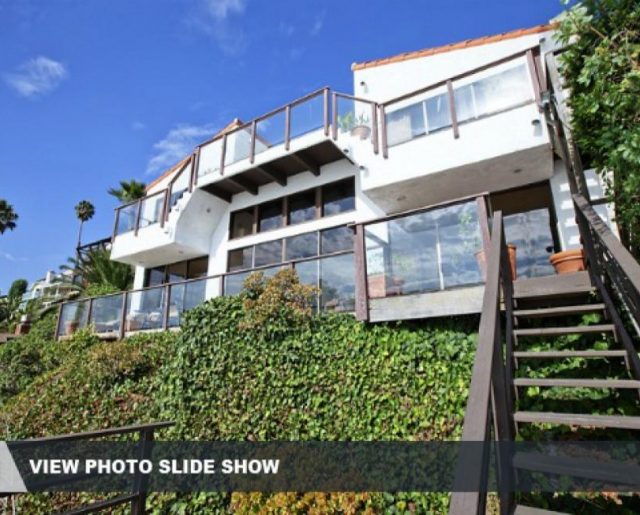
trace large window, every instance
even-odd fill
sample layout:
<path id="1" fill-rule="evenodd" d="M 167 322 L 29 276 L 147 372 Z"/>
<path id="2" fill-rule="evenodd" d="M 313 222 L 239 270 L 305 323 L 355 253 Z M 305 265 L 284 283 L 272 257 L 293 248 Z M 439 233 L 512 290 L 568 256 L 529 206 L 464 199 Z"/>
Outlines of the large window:
<path id="1" fill-rule="evenodd" d="M 345 212 L 355 210 L 355 182 L 353 177 L 294 194 L 262 204 L 233 212 L 230 218 L 230 239 L 238 238 L 257 233 L 277 229 L 286 225 L 293 225 Z"/>
<path id="2" fill-rule="evenodd" d="M 462 85 L 454 85 L 454 102 L 457 121 L 461 123 L 517 106 L 532 100 L 531 84 L 526 64 L 524 63 Z M 451 120 L 448 93 L 441 91 L 427 98 L 401 108 L 386 113 L 387 133 L 387 141 L 390 146 L 402 143 L 423 135 L 432 133 L 451 126 Z"/>
<path id="3" fill-rule="evenodd" d="M 162 284 L 179 282 L 189 279 L 201 278 L 207 276 L 208 262 L 208 256 L 193 259 L 146 269 L 144 287 L 163 285 Z"/>
<path id="4" fill-rule="evenodd" d="M 233 273 L 225 276 L 224 285 L 225 296 L 239 293 L 242 289 L 244 280 L 255 268 L 269 277 L 287 265 L 294 267 L 302 283 L 314 285 L 320 290 L 314 304 L 320 309 L 338 311 L 353 311 L 355 304 L 355 273 L 353 253 L 353 232 L 349 227 L 342 226 L 296 235 L 230 251 L 228 255 L 228 271 Z"/>

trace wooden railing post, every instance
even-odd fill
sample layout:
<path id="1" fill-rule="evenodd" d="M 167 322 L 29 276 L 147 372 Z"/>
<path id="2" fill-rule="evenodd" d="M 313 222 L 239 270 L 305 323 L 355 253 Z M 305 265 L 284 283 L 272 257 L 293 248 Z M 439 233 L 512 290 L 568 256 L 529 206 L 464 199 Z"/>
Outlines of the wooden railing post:
<path id="1" fill-rule="evenodd" d="M 376 103 L 371 103 L 371 121 L 372 125 L 371 129 L 372 129 L 371 135 L 373 147 L 373 152 L 377 155 L 379 151 L 378 132 L 378 122 L 377 117 L 378 111 L 378 107 Z"/>
<path id="2" fill-rule="evenodd" d="M 227 133 L 225 133 L 222 138 L 222 144 L 220 162 L 220 175 L 222 176 L 224 173 L 225 161 L 226 157 L 227 141 Z"/>
<path id="3" fill-rule="evenodd" d="M 164 227 L 165 221 L 168 220 L 170 208 L 169 204 L 170 202 L 172 187 L 171 182 L 168 187 L 165 189 L 165 193 L 163 201 L 163 205 L 160 222 L 160 227 Z"/>
<path id="4" fill-rule="evenodd" d="M 127 312 L 128 297 L 129 292 L 125 290 L 123 296 L 120 321 L 119 336 L 119 340 L 123 340 L 126 332 Z"/>
<path id="5" fill-rule="evenodd" d="M 62 320 L 63 307 L 64 307 L 66 303 L 64 302 L 59 305 L 58 310 L 58 315 L 56 325 L 55 334 L 55 338 L 57 341 L 60 337 L 60 328 Z"/>
<path id="6" fill-rule="evenodd" d="M 334 91 L 332 94 L 332 137 L 335 141 L 337 139 L 338 131 L 338 110 L 337 93 Z"/>
<path id="7" fill-rule="evenodd" d="M 119 208 L 116 208 L 116 213 L 114 226 L 111 241 L 113 243 L 118 233 L 118 227 L 120 214 L 121 208 L 117 207 Z"/>
<path id="8" fill-rule="evenodd" d="M 382 152 L 383 158 L 387 159 L 388 157 L 387 129 L 386 120 L 385 106 L 381 104 L 380 109 L 380 114 L 381 136 L 381 140 Z"/>
<path id="9" fill-rule="evenodd" d="M 137 207 L 135 223 L 134 234 L 136 237 L 138 233 L 141 214 L 141 207 L 143 199 L 139 199 L 137 203 Z"/>
<path id="10" fill-rule="evenodd" d="M 289 151 L 290 146 L 291 128 L 291 105 L 287 105 L 285 108 L 285 125 L 284 144 L 285 151 Z"/>
<path id="11" fill-rule="evenodd" d="M 163 330 L 167 330 L 168 326 L 170 307 L 171 284 L 167 283 L 164 288 L 163 297 L 163 310 L 162 314 L 163 318 Z"/>
<path id="12" fill-rule="evenodd" d="M 367 321 L 369 317 L 368 284 L 367 286 L 366 253 L 365 230 L 363 224 L 356 224 L 354 228 L 355 230 L 354 248 L 355 270 L 355 284 L 356 306 L 355 304 L 356 317 L 358 320 Z"/>
<path id="13" fill-rule="evenodd" d="M 530 49 L 526 51 L 526 56 L 528 67 L 534 90 L 534 95 L 537 107 L 540 112 L 544 111 L 543 110 L 541 102 L 541 88 L 533 54 L 532 50 Z"/>
<path id="14" fill-rule="evenodd" d="M 446 83 L 449 106 L 449 110 L 454 137 L 455 139 L 459 138 L 459 130 L 456 110 L 455 107 L 455 97 L 451 80 L 447 80 Z"/>
<path id="15" fill-rule="evenodd" d="M 91 297 L 88 299 L 87 318 L 85 327 L 89 327 L 89 326 L 91 322 L 93 307 L 93 303 L 94 299 L 95 298 Z"/>
<path id="16" fill-rule="evenodd" d="M 254 164 L 255 158 L 256 143 L 257 129 L 257 123 L 254 119 L 251 123 L 250 136 L 251 139 L 250 144 L 250 163 Z"/>
<path id="17" fill-rule="evenodd" d="M 191 162 L 191 167 L 189 185 L 189 193 L 191 193 L 197 184 L 198 180 L 198 173 L 200 158 L 200 147 L 197 148 L 192 155 Z"/>
<path id="18" fill-rule="evenodd" d="M 324 135 L 327 136 L 329 135 L 329 127 L 330 123 L 329 112 L 329 88 L 324 88 L 323 93 L 323 119 Z"/>
<path id="19" fill-rule="evenodd" d="M 148 483 L 148 475 L 144 475 L 137 471 L 135 479 L 134 492 L 136 496 L 131 502 L 131 509 L 132 515 L 144 515 L 146 512 L 146 502 Z M 149 459 L 154 440 L 154 433 L 153 428 L 143 428 L 140 432 L 140 449 L 139 460 Z"/>

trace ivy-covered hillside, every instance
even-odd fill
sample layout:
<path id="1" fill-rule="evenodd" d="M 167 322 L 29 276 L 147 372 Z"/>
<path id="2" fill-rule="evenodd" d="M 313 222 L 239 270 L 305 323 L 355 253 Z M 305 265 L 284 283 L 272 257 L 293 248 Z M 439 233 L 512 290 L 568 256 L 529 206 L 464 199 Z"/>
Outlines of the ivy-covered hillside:
<path id="1" fill-rule="evenodd" d="M 268 282 L 254 276 L 241 296 L 212 299 L 189 313 L 181 332 L 144 334 L 118 342 L 100 342 L 87 332 L 80 332 L 70 341 L 52 342 L 52 321 L 41 322 L 30 336 L 18 339 L 0 349 L 0 415 L 5 439 L 50 435 L 161 420 L 173 420 L 177 424 L 158 436 L 163 439 L 250 440 L 417 440 L 448 439 L 460 437 L 475 344 L 476 319 L 461 319 L 421 324 L 365 325 L 347 314 L 313 315 L 306 290 L 292 273 L 284 272 Z M 447 494 L 266 494 L 152 495 L 148 503 L 159 513 L 194 513 L 202 511 L 226 513 L 437 512 L 446 511 Z M 25 513 L 49 513 L 88 500 L 89 495 L 26 495 L 17 499 Z"/>

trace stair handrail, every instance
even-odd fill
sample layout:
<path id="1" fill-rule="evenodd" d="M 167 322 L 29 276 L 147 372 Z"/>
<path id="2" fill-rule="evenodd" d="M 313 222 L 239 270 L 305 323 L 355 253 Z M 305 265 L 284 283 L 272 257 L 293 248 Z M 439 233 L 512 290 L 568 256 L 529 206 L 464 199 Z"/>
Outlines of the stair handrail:
<path id="1" fill-rule="evenodd" d="M 584 249 L 587 266 L 592 281 L 600 293 L 627 353 L 634 376 L 640 380 L 640 359 L 634 343 L 628 332 L 614 304 L 614 299 L 618 299 L 634 325 L 636 331 L 640 336 L 640 265 L 633 256 L 623 245 L 585 197 L 579 194 L 573 194 L 576 216 L 576 220 Z"/>
<path id="2" fill-rule="evenodd" d="M 478 339 L 464 421 L 462 441 L 489 444 L 492 438 L 498 441 L 513 441 L 513 432 L 511 382 L 511 367 L 505 365 L 501 323 L 501 290 L 507 313 L 507 321 L 511 320 L 513 286 L 504 234 L 502 211 L 496 211 L 493 216 L 490 245 L 487 260 L 487 270 Z M 488 451 L 489 445 L 484 445 L 481 453 L 471 453 L 464 451 L 458 462 L 457 477 L 464 477 L 468 492 L 452 492 L 449 510 L 450 515 L 485 514 L 490 457 Z M 504 468 L 510 466 L 505 456 L 498 456 L 500 512 L 506 515 L 511 507 L 513 499 L 507 481 L 511 474 Z M 512 343 L 510 325 L 506 325 L 505 332 L 507 365 L 511 362 Z M 468 480 L 475 482 L 469 486 Z"/>

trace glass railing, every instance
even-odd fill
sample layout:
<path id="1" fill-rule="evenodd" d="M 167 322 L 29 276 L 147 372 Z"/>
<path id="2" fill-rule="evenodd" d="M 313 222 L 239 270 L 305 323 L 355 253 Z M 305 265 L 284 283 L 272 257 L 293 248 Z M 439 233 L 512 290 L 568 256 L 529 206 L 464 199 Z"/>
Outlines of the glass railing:
<path id="1" fill-rule="evenodd" d="M 343 135 L 349 135 L 360 140 L 368 140 L 373 141 L 377 150 L 377 106 L 352 96 L 336 93 L 335 92 L 333 104 L 333 121 L 332 126 L 334 130 L 334 134 Z"/>
<path id="2" fill-rule="evenodd" d="M 483 274 L 481 268 L 484 264 L 483 245 L 477 201 L 473 200 L 397 217 L 385 221 L 367 224 L 364 228 L 368 293 L 370 298 L 376 298 L 438 291 L 463 286 L 483 283 Z"/>
<path id="3" fill-rule="evenodd" d="M 108 296 L 94 298 L 91 302 L 91 307 L 89 320 L 89 324 L 93 326 L 94 330 L 97 334 L 116 337 L 120 334 L 122 321 L 122 311 L 124 294 L 121 293 Z"/>
<path id="4" fill-rule="evenodd" d="M 166 307 L 166 288 L 163 286 L 159 286 L 130 292 L 127 296 L 125 315 L 125 333 L 148 330 L 153 330 L 162 329 L 165 325 Z"/>
<path id="5" fill-rule="evenodd" d="M 407 142 L 419 137 L 439 132 L 443 130 L 452 130 L 455 137 L 459 136 L 458 126 L 534 102 L 539 99 L 541 88 L 532 51 L 528 50 L 464 73 L 389 101 L 383 105 L 384 118 L 382 144 L 385 157 L 387 148 Z"/>
<path id="6" fill-rule="evenodd" d="M 184 313 L 192 309 L 202 303 L 208 298 L 215 296 L 217 293 L 217 278 L 203 278 L 182 283 L 170 285 L 168 289 L 168 303 L 169 301 L 167 324 L 168 327 L 179 327 L 182 322 Z"/>
<path id="7" fill-rule="evenodd" d="M 163 203 L 165 199 L 165 190 L 143 198 L 140 202 L 140 210 L 138 224 L 138 228 L 141 229 L 160 222 L 163 212 Z"/>
<path id="8" fill-rule="evenodd" d="M 72 335 L 79 329 L 81 329 L 87 326 L 89 313 L 89 299 L 84 299 L 82 300 L 67 302 L 61 305 L 57 328 L 57 337 L 68 336 Z"/>
<path id="9" fill-rule="evenodd" d="M 285 151 L 289 150 L 291 142 L 322 129 L 327 137 L 332 132 L 334 139 L 345 134 L 362 139 L 375 140 L 374 149 L 377 153 L 377 132 L 374 128 L 377 109 L 377 103 L 371 101 L 333 92 L 327 88 L 323 88 L 290 103 L 198 146 L 199 160 L 197 178 L 215 174 L 224 176 L 224 168 L 245 160 L 251 162 L 260 154 L 272 148 L 282 147 Z M 331 131 L 331 126 L 338 123 L 351 124 L 346 131 Z M 368 126 L 368 132 L 363 136 L 363 131 L 356 128 L 359 124 Z M 339 120 L 331 115 L 338 110 L 345 120 Z"/>
<path id="10" fill-rule="evenodd" d="M 116 211 L 116 223 L 115 234 L 118 235 L 126 233 L 135 230 L 138 210 L 138 202 L 123 206 Z"/>

